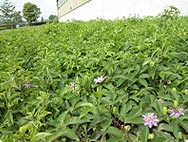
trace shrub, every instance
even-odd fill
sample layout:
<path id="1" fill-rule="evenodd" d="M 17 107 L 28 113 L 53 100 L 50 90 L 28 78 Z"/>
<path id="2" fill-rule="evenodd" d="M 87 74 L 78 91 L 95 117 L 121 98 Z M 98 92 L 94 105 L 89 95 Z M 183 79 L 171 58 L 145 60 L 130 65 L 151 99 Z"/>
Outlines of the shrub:
<path id="1" fill-rule="evenodd" d="M 29 141 L 33 142 L 72 141 L 106 141 L 110 142 L 127 141 L 140 141 L 144 142 L 149 141 L 186 141 L 188 138 L 188 129 L 187 125 L 188 121 L 187 109 L 188 97 L 188 64 L 187 60 L 188 54 L 188 19 L 185 17 L 179 17 L 169 20 L 162 20 L 156 17 L 143 19 L 131 18 L 114 21 L 102 20 L 94 20 L 87 22 L 76 21 L 72 22 L 53 24 L 48 24 L 37 27 L 24 28 L 9 32 L 1 32 L 0 45 L 0 77 L 0 139 L 4 142 L 23 142 Z"/>

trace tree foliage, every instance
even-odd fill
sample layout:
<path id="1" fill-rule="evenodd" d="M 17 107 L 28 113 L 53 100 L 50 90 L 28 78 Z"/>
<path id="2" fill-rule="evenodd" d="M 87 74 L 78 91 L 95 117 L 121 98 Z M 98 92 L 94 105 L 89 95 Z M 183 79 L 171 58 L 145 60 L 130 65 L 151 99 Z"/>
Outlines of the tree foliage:
<path id="1" fill-rule="evenodd" d="M 38 6 L 29 2 L 28 2 L 24 4 L 23 10 L 22 13 L 23 11 L 23 16 L 27 21 L 30 25 L 38 19 L 41 13 L 40 10 L 40 8 L 36 7 Z"/>
<path id="2" fill-rule="evenodd" d="M 0 16 L 3 22 L 3 23 L 11 25 L 13 27 L 14 22 L 13 24 L 14 12 L 15 6 L 11 4 L 12 3 L 8 1 L 10 0 L 5 0 L 4 4 L 0 7 L 0 12 L 1 12 Z"/>
<path id="3" fill-rule="evenodd" d="M 50 21 L 52 21 L 56 19 L 58 17 L 55 15 L 50 15 L 49 18 Z"/>
<path id="4" fill-rule="evenodd" d="M 13 23 L 17 25 L 17 24 L 21 24 L 22 22 L 22 20 L 21 11 L 15 11 L 13 17 Z"/>

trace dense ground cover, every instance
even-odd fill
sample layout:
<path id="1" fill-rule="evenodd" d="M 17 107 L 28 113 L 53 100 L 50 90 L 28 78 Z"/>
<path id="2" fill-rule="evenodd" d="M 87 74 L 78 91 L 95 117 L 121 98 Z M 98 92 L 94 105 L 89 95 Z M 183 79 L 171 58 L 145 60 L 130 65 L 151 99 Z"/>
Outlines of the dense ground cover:
<path id="1" fill-rule="evenodd" d="M 140 19 L 132 18 L 123 20 L 111 21 L 100 20 L 87 22 L 82 22 L 78 21 L 66 23 L 54 24 L 50 24 L 38 27 L 26 28 L 10 31 L 0 32 L 0 123 L 0 139 L 4 142 L 42 142 L 79 141 L 86 142 L 93 141 L 126 142 L 166 141 L 170 142 L 179 141 L 186 141 L 188 137 L 188 55 L 188 18 L 184 17 L 174 18 L 170 17 Z"/>

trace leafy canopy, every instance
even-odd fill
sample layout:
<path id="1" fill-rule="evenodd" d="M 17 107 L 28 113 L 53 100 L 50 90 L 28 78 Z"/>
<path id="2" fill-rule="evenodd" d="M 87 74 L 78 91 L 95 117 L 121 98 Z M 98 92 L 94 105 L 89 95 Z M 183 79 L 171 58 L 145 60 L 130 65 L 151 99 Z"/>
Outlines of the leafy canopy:
<path id="1" fill-rule="evenodd" d="M 4 4 L 1 6 L 0 7 L 0 16 L 4 23 L 7 24 L 13 25 L 13 21 L 14 13 L 15 6 L 12 5 L 10 1 L 9 3 L 9 0 L 5 0 Z"/>
<path id="2" fill-rule="evenodd" d="M 58 17 L 55 15 L 50 15 L 49 18 L 50 21 L 52 21 L 56 19 Z"/>
<path id="3" fill-rule="evenodd" d="M 22 22 L 22 20 L 21 11 L 15 11 L 13 16 L 13 20 L 14 24 L 21 24 Z"/>
<path id="4" fill-rule="evenodd" d="M 27 20 L 29 24 L 32 24 L 32 22 L 35 22 L 39 17 L 41 13 L 40 10 L 40 8 L 36 7 L 38 6 L 29 2 L 25 3 L 24 5 L 22 13 L 23 11 L 23 17 Z"/>

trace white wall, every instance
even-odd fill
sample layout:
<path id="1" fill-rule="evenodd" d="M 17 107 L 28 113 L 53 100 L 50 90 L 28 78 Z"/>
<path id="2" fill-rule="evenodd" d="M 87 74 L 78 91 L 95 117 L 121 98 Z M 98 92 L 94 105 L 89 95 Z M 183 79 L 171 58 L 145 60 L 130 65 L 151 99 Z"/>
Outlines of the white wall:
<path id="1" fill-rule="evenodd" d="M 98 18 L 107 19 L 113 19 L 125 17 L 139 16 L 140 17 L 149 16 L 153 16 L 157 15 L 162 12 L 166 8 L 172 5 L 176 7 L 180 10 L 182 16 L 183 15 L 188 15 L 188 0 L 91 0 L 91 1 L 87 3 L 76 9 L 64 16 L 59 18 L 60 21 L 64 21 L 76 19 L 74 20 L 83 20 L 85 21 Z"/>

